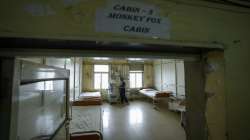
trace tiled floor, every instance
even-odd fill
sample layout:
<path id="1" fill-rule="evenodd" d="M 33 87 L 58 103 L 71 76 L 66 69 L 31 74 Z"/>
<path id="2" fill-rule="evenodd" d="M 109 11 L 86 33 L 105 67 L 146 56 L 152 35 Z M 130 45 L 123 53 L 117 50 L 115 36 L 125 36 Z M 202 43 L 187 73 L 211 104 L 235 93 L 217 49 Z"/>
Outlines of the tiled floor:
<path id="1" fill-rule="evenodd" d="M 185 133 L 183 129 L 180 125 L 180 117 L 177 113 L 171 112 L 167 110 L 158 110 L 153 109 L 152 103 L 141 101 L 134 101 L 127 105 L 114 105 L 104 104 L 102 108 L 104 109 L 103 118 L 103 130 L 104 140 L 185 140 Z"/>

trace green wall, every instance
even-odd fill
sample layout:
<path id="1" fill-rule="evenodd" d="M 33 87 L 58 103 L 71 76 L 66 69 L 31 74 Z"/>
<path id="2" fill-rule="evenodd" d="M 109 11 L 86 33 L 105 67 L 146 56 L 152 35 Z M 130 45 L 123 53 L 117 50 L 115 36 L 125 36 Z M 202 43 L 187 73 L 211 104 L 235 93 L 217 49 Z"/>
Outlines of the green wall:
<path id="1" fill-rule="evenodd" d="M 67 39 L 88 40 L 99 40 L 133 42 L 163 44 L 173 41 L 183 43 L 195 42 L 200 43 L 213 43 L 217 42 L 221 44 L 225 47 L 225 80 L 226 112 L 228 136 L 230 140 L 246 140 L 250 139 L 249 131 L 250 129 L 250 113 L 248 108 L 250 99 L 250 78 L 249 74 L 250 70 L 249 56 L 250 48 L 250 10 L 212 4 L 195 0 L 185 1 L 187 0 L 136 0 L 157 6 L 160 10 L 162 16 L 168 16 L 171 22 L 170 40 L 165 40 L 118 34 L 106 33 L 97 33 L 94 28 L 95 24 L 95 10 L 105 6 L 106 1 L 94 0 L 72 0 L 75 4 L 70 4 L 64 3 L 71 0 L 56 0 L 52 1 L 46 0 L 2 0 L 0 3 L 0 36 L 47 38 Z M 34 15 L 24 10 L 30 4 L 37 5 L 43 9 Z"/>

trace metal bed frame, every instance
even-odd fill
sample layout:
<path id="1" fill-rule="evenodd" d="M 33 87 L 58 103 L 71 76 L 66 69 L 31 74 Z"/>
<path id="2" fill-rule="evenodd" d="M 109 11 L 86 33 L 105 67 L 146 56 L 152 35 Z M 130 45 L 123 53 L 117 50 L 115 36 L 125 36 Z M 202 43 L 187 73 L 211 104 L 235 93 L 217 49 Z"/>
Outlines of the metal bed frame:
<path id="1" fill-rule="evenodd" d="M 54 133 L 49 136 L 40 136 L 52 140 L 56 136 L 59 130 L 65 126 L 66 132 L 65 138 L 69 140 L 69 127 L 68 129 L 69 121 L 69 71 L 65 69 L 33 63 L 21 60 L 19 60 L 14 57 L 0 57 L 0 83 L 1 87 L 7 87 L 5 88 L 1 88 L 1 93 L 2 97 L 0 99 L 4 106 L 6 106 L 6 111 L 4 112 L 1 111 L 1 116 L 9 120 L 4 122 L 0 127 L 5 132 L 1 132 L 3 139 L 9 140 L 13 140 L 18 139 L 18 124 L 19 98 L 19 86 L 40 82 L 49 81 L 64 80 L 65 82 L 65 97 L 65 116 L 60 124 L 54 131 Z M 39 70 L 44 70 L 46 73 L 46 69 L 47 70 L 55 74 L 51 75 L 38 75 Z"/>
<path id="2" fill-rule="evenodd" d="M 103 123 L 102 115 L 103 117 L 103 110 L 101 106 L 100 107 L 100 132 L 99 130 L 95 130 L 81 131 L 70 133 L 70 136 L 76 134 L 83 134 L 94 133 L 98 133 L 100 136 L 100 140 L 103 140 L 103 133 L 102 135 L 103 130 L 103 126 L 102 121 Z M 70 110 L 71 108 L 70 112 L 72 112 L 72 108 L 73 109 L 71 105 L 71 107 Z M 71 116 L 71 121 L 73 118 L 72 117 L 72 113 Z"/>

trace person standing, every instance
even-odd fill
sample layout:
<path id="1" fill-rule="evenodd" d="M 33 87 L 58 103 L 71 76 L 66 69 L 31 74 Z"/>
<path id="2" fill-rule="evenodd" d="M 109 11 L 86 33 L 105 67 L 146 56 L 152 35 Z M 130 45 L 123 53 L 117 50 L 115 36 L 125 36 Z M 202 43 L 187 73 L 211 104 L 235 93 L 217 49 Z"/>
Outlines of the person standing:
<path id="1" fill-rule="evenodd" d="M 123 105 L 124 100 L 127 104 L 128 102 L 128 100 L 126 96 L 126 84 L 123 78 L 123 77 L 120 78 L 121 82 L 120 89 L 120 94 L 121 102 Z"/>

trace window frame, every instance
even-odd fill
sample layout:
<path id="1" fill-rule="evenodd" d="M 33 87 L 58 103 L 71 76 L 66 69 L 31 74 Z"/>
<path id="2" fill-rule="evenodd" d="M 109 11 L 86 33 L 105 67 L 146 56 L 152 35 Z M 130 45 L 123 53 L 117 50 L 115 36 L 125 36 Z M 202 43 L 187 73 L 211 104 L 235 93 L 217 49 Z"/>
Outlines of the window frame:
<path id="1" fill-rule="evenodd" d="M 129 88 L 132 89 L 138 89 L 143 87 L 144 81 L 144 71 L 129 71 L 129 80 L 132 80 L 131 79 L 130 74 L 135 74 L 135 83 L 134 87 L 131 87 L 131 83 L 130 85 L 131 82 L 129 81 Z M 142 80 L 141 85 L 141 87 L 137 87 L 136 84 L 137 86 L 136 82 L 137 84 L 137 74 L 141 74 L 142 77 L 141 82 Z"/>
<path id="2" fill-rule="evenodd" d="M 97 90 L 101 90 L 105 89 L 103 90 L 110 88 L 108 87 L 106 88 L 102 88 L 103 81 L 102 83 L 103 74 L 107 74 L 108 76 L 108 84 L 110 80 L 109 71 L 110 73 L 110 68 L 108 64 L 94 64 L 94 70 L 93 68 L 94 73 L 93 80 L 94 84 L 93 82 L 94 86 L 94 89 Z M 95 65 L 103 65 L 108 66 L 108 72 L 98 72 L 100 71 L 96 72 L 95 71 Z M 95 74 L 100 74 L 100 88 L 96 88 L 95 85 L 96 77 L 95 79 Z"/>

